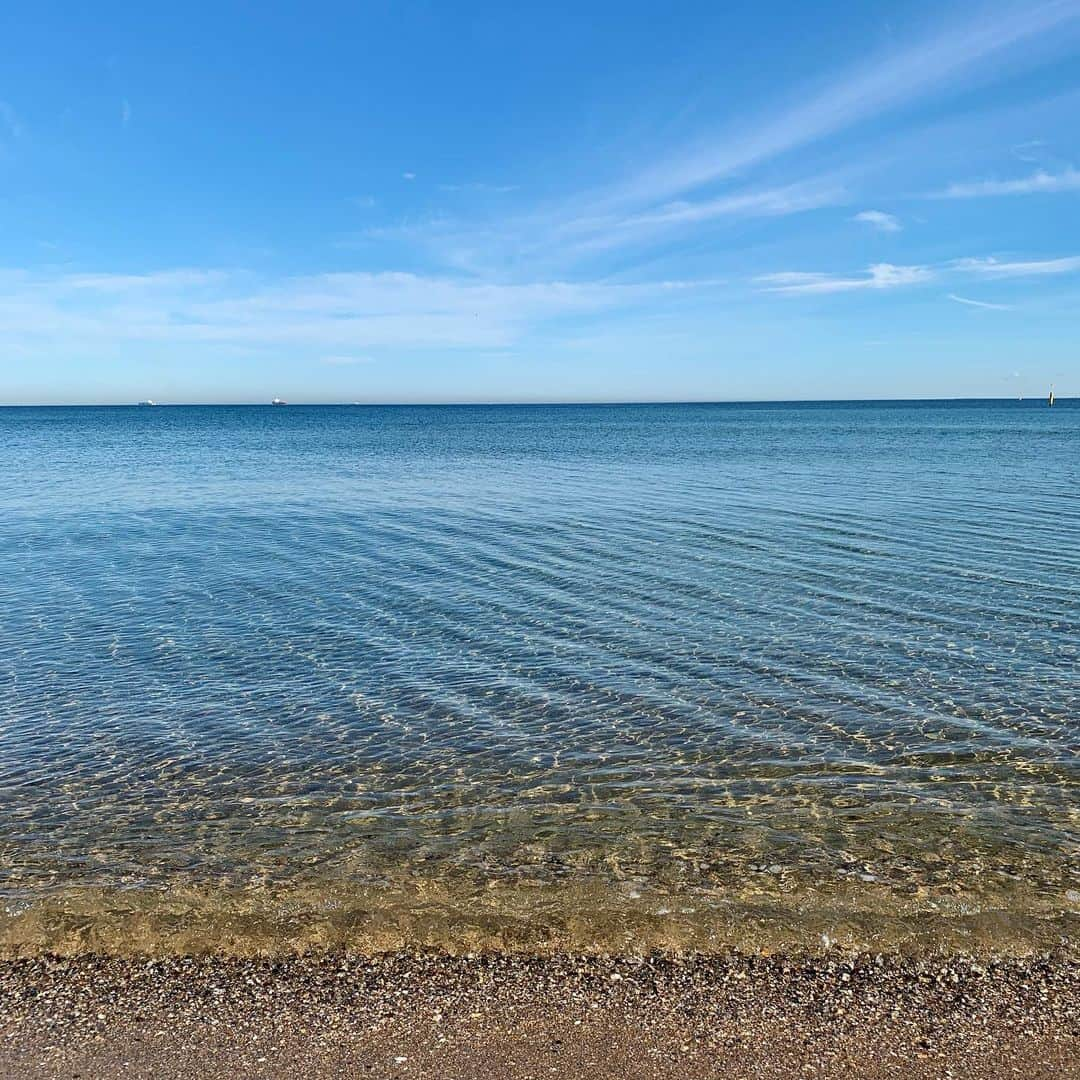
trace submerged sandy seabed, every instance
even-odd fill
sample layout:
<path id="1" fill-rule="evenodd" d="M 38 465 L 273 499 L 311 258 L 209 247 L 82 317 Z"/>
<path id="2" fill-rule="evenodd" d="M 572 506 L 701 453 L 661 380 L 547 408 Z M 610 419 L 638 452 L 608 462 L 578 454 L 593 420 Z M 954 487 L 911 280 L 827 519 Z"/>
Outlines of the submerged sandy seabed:
<path id="1" fill-rule="evenodd" d="M 827 885 L 790 880 L 765 868 L 740 888 L 673 888 L 640 881 L 543 882 L 413 877 L 377 885 L 335 883 L 218 888 L 179 886 L 170 889 L 66 888 L 35 897 L 8 898 L 0 910 L 0 956 L 13 957 L 45 954 L 176 955 L 210 953 L 240 956 L 286 955 L 330 948 L 371 955 L 403 949 L 435 949 L 450 954 L 484 951 L 538 954 L 564 952 L 640 955 L 655 950 L 714 953 L 734 949 L 757 953 L 896 952 L 911 955 L 954 953 L 1022 956 L 1050 949 L 1073 953 L 1080 938 L 1080 896 L 1073 889 L 991 884 L 970 890 L 917 888 L 902 893 L 884 884 L 859 880 Z"/>

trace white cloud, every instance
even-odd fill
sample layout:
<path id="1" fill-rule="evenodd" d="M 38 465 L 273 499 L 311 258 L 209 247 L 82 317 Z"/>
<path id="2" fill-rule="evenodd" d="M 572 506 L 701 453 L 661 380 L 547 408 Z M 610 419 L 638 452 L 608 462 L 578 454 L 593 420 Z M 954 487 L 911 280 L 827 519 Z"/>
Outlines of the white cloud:
<path id="1" fill-rule="evenodd" d="M 853 221 L 867 225 L 881 232 L 895 233 L 902 230 L 902 225 L 896 216 L 877 210 L 866 210 L 858 213 L 853 217 Z"/>
<path id="2" fill-rule="evenodd" d="M 1038 139 L 1028 140 L 1013 147 L 1011 152 L 1018 159 L 1030 163 L 1037 163 L 1044 153 L 1045 141 Z"/>
<path id="3" fill-rule="evenodd" d="M 226 283 L 230 276 L 226 271 L 184 268 L 141 274 L 71 273 L 56 279 L 44 279 L 62 282 L 64 288 L 76 291 L 128 294 L 168 291 L 190 287 Z"/>
<path id="4" fill-rule="evenodd" d="M 517 185 L 498 185 L 476 181 L 458 184 L 438 184 L 439 190 L 450 192 L 470 192 L 500 194 L 505 194 L 518 190 Z"/>
<path id="5" fill-rule="evenodd" d="M 526 267 L 537 276 L 562 276 L 587 259 L 618 249 L 646 251 L 675 231 L 708 228 L 744 218 L 796 214 L 847 201 L 849 182 L 865 173 L 866 161 L 857 161 L 826 176 L 786 177 L 794 183 L 764 182 L 750 175 L 751 170 L 910 106 L 929 97 L 994 82 L 1067 48 L 1073 36 L 1066 24 L 1080 31 L 1079 0 L 1008 0 L 993 6 L 955 9 L 961 13 L 932 33 L 864 58 L 823 84 L 800 88 L 788 101 L 767 111 L 724 110 L 736 120 L 725 129 L 701 130 L 695 138 L 664 146 L 650 138 L 627 156 L 625 139 L 610 160 L 628 162 L 607 180 L 529 208 L 479 220 L 412 220 L 382 231 L 419 247 L 425 257 L 441 265 L 481 275 L 515 273 Z M 882 231 L 896 231 L 901 222 L 879 210 L 862 212 L 883 216 L 859 221 Z"/>
<path id="6" fill-rule="evenodd" d="M 799 184 L 777 189 L 743 191 L 707 200 L 671 202 L 637 215 L 615 220 L 610 225 L 619 229 L 655 226 L 694 224 L 720 217 L 783 216 L 821 207 L 839 201 L 844 194 L 841 188 L 831 185 Z"/>
<path id="7" fill-rule="evenodd" d="M 952 264 L 956 269 L 988 277 L 1005 277 L 1047 275 L 1068 273 L 1080 270 L 1080 256 L 1070 256 L 1047 260 L 1013 261 L 1003 262 L 993 258 L 971 258 L 958 260 Z"/>
<path id="8" fill-rule="evenodd" d="M 429 258 L 452 268 L 487 277 L 527 267 L 538 276 L 563 276 L 566 268 L 589 256 L 619 248 L 645 246 L 672 230 L 700 228 L 711 222 L 792 215 L 839 203 L 847 194 L 835 178 L 823 177 L 775 188 L 745 189 L 698 201 L 679 201 L 633 210 L 623 208 L 617 212 L 592 213 L 588 207 L 569 203 L 477 224 L 441 215 L 391 226 L 379 226 L 339 239 L 338 246 L 351 247 L 377 240 L 394 239 L 420 247 Z"/>
<path id="9" fill-rule="evenodd" d="M 14 138 L 19 138 L 23 133 L 23 128 L 20 120 L 14 108 L 8 102 L 0 101 L 0 128 L 6 128 L 9 135 Z"/>
<path id="10" fill-rule="evenodd" d="M 663 304 L 671 297 L 714 288 L 712 282 L 672 281 L 644 284 L 550 281 L 521 284 L 488 283 L 404 273 L 333 273 L 262 280 L 246 272 L 184 269 L 147 274 L 33 274 L 23 271 L 0 272 L 0 322 L 11 345 L 48 342 L 78 348 L 88 344 L 167 343 L 233 346 L 256 350 L 284 345 L 307 349 L 331 363 L 364 362 L 367 350 L 380 347 L 437 348 L 502 348 L 516 343 L 536 327 L 563 317 Z"/>
<path id="11" fill-rule="evenodd" d="M 1057 174 L 1049 173 L 1041 170 L 1027 177 L 1009 180 L 988 180 L 965 183 L 956 183 L 937 193 L 935 197 L 956 199 L 1080 191 L 1080 170 L 1069 168 Z"/>
<path id="12" fill-rule="evenodd" d="M 844 198 L 843 189 L 833 182 L 817 181 L 759 190 L 744 190 L 709 199 L 694 201 L 675 201 L 636 213 L 583 218 L 567 221 L 556 227 L 555 235 L 564 253 L 581 254 L 644 242 L 666 230 L 696 226 L 721 219 L 737 219 L 788 216 L 835 204 Z"/>
<path id="13" fill-rule="evenodd" d="M 402 173 L 402 178 L 408 181 L 413 181 L 416 177 L 416 173 L 409 171 Z"/>
<path id="14" fill-rule="evenodd" d="M 871 265 L 863 275 L 857 276 L 817 272 L 785 271 L 761 275 L 753 280 L 768 291 L 793 294 L 836 293 L 870 289 L 889 289 L 919 284 L 942 276 L 955 275 L 972 275 L 984 278 L 1050 275 L 1080 271 L 1080 256 L 1069 256 L 1056 259 L 1002 262 L 994 258 L 965 258 L 934 266 L 899 266 L 887 263 Z M 956 302 L 974 306 L 1007 309 L 1007 305 L 997 305 L 948 294 L 948 298 Z"/>
<path id="15" fill-rule="evenodd" d="M 935 275 L 930 268 L 919 266 L 897 266 L 886 262 L 869 266 L 864 276 L 848 277 L 824 273 L 787 271 L 759 276 L 756 280 L 769 291 L 792 294 L 823 294 L 864 290 L 885 290 L 923 283 Z"/>
<path id="16" fill-rule="evenodd" d="M 943 32 L 889 55 L 873 57 L 816 93 L 802 94 L 794 105 L 772 118 L 755 118 L 745 125 L 742 134 L 702 140 L 692 149 L 665 158 L 624 183 L 612 196 L 632 200 L 655 200 L 710 183 L 903 106 L 932 92 L 973 78 L 999 79 L 1005 68 L 1003 55 L 1014 47 L 1055 30 L 1080 16 L 1080 7 L 1075 0 L 1049 0 L 1041 3 L 1015 4 L 952 25 Z"/>
<path id="17" fill-rule="evenodd" d="M 951 293 L 946 296 L 950 300 L 963 305 L 984 309 L 995 310 L 1012 310 L 1012 306 L 982 301 L 964 297 Z"/>

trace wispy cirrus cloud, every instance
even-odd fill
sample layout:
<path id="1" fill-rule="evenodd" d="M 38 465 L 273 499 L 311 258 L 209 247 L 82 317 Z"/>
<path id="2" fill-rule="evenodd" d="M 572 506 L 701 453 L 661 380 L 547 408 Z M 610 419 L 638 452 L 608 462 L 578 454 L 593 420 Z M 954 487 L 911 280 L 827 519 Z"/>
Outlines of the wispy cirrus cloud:
<path id="1" fill-rule="evenodd" d="M 721 222 L 795 215 L 843 202 L 848 196 L 839 178 L 826 176 L 775 187 L 745 187 L 706 199 L 673 201 L 650 206 L 612 208 L 570 199 L 557 206 L 548 206 L 491 220 L 472 221 L 441 213 L 391 226 L 381 225 L 336 240 L 340 247 L 361 247 L 372 241 L 397 241 L 423 250 L 426 255 L 447 266 L 482 276 L 500 275 L 510 265 L 517 271 L 526 266 L 535 275 L 556 275 L 592 256 L 621 249 L 645 248 L 668 235 Z"/>
<path id="2" fill-rule="evenodd" d="M 964 276 L 987 279 L 1064 274 L 1080 271 L 1080 256 L 1067 256 L 1051 259 L 1002 261 L 992 257 L 963 258 L 932 266 L 909 265 L 904 267 L 884 262 L 870 266 L 860 275 L 799 271 L 783 271 L 760 275 L 753 279 L 757 285 L 767 291 L 793 294 L 838 293 L 869 289 L 892 289 L 921 284 L 935 279 Z M 974 306 L 1007 307 L 964 298 L 954 294 L 948 294 L 949 299 Z"/>
<path id="3" fill-rule="evenodd" d="M 0 101 L 0 133 L 6 132 L 11 138 L 20 138 L 23 133 L 23 126 L 15 108 L 5 101 Z"/>
<path id="4" fill-rule="evenodd" d="M 47 290 L 51 288 L 66 290 L 74 294 L 81 292 L 132 295 L 148 295 L 156 293 L 168 293 L 191 288 L 225 284 L 232 275 L 227 271 L 192 268 L 180 268 L 139 274 L 103 273 L 69 273 L 54 277 L 46 275 L 36 279 L 24 274 L 24 279 L 36 281 L 37 287 Z"/>
<path id="5" fill-rule="evenodd" d="M 822 174 L 813 168 L 790 169 L 794 153 L 865 128 L 926 99 L 996 82 L 1069 47 L 1068 23 L 1080 32 L 1080 0 L 1043 0 L 1027 4 L 1008 2 L 964 10 L 934 32 L 893 45 L 830 76 L 825 82 L 796 88 L 777 105 L 759 110 L 724 111 L 736 120 L 668 143 L 644 135 L 634 152 L 617 156 L 622 165 L 614 175 L 527 206 L 515 200 L 493 200 L 472 216 L 432 212 L 422 222 L 415 218 L 381 228 L 381 239 L 406 243 L 432 262 L 483 276 L 527 271 L 535 275 L 567 275 L 583 264 L 624 252 L 640 256 L 682 235 L 747 219 L 792 216 L 851 201 L 851 190 L 868 167 L 861 157 Z M 903 228 L 896 216 L 869 209 L 856 219 L 885 233 Z"/>
<path id="6" fill-rule="evenodd" d="M 1080 256 L 1068 256 L 1051 259 L 1002 261 L 992 257 L 986 258 L 969 258 L 957 260 L 951 264 L 955 269 L 986 277 L 1015 277 L 1063 274 L 1080 271 Z"/>
<path id="7" fill-rule="evenodd" d="M 794 294 L 822 294 L 869 290 L 883 290 L 899 288 L 928 282 L 934 275 L 934 271 L 924 266 L 905 266 L 886 263 L 880 263 L 869 266 L 864 274 L 857 276 L 847 276 L 814 272 L 786 271 L 757 276 L 755 281 L 767 291 Z"/>
<path id="8" fill-rule="evenodd" d="M 1080 191 L 1080 170 L 1069 168 L 1057 173 L 1051 173 L 1041 170 L 1027 177 L 1008 179 L 994 179 L 952 184 L 941 191 L 934 193 L 932 197 L 948 199 L 963 199 Z"/>
<path id="9" fill-rule="evenodd" d="M 1001 311 L 1012 310 L 1012 306 L 1008 305 L 977 300 L 951 293 L 946 295 L 948 299 L 959 304 L 976 308 Z"/>
<path id="10" fill-rule="evenodd" d="M 881 232 L 894 233 L 901 231 L 903 227 L 899 219 L 894 215 L 878 210 L 866 210 L 855 214 L 852 220 Z"/>
<path id="11" fill-rule="evenodd" d="M 784 216 L 834 204 L 845 197 L 844 188 L 838 184 L 814 182 L 760 190 L 742 191 L 704 200 L 671 202 L 641 213 L 613 220 L 609 225 L 618 229 L 695 224 L 722 217 Z"/>
<path id="12" fill-rule="evenodd" d="M 1080 18 L 1080 5 L 1074 0 L 1053 0 L 1032 4 L 1012 4 L 996 9 L 981 8 L 974 16 L 956 21 L 942 31 L 886 55 L 879 55 L 846 72 L 816 93 L 802 94 L 790 108 L 748 124 L 742 133 L 702 138 L 690 149 L 669 156 L 624 182 L 610 197 L 632 200 L 670 198 L 673 194 L 702 186 L 845 130 L 871 117 L 879 117 L 947 87 L 1001 77 L 1003 57 L 1021 45 Z"/>
<path id="13" fill-rule="evenodd" d="M 464 183 L 444 183 L 438 185 L 439 190 L 447 192 L 469 192 L 499 194 L 505 194 L 518 190 L 518 185 L 510 184 L 492 184 L 479 181 L 472 181 Z"/>
<path id="14" fill-rule="evenodd" d="M 1013 146 L 1010 152 L 1019 160 L 1031 163 L 1038 163 L 1044 151 L 1045 141 L 1040 139 L 1030 139 Z"/>
<path id="15" fill-rule="evenodd" d="M 106 343 L 118 346 L 151 342 L 234 346 L 256 351 L 284 345 L 314 350 L 328 363 L 362 363 L 369 358 L 365 350 L 383 347 L 432 348 L 506 348 L 539 327 L 561 318 L 666 304 L 681 296 L 708 292 L 716 283 L 672 280 L 647 284 L 547 281 L 525 284 L 485 283 L 404 273 L 336 273 L 292 276 L 269 280 L 241 271 L 179 269 L 148 274 L 35 274 L 23 271 L 0 272 L 0 322 L 10 343 L 70 342 L 76 347 Z"/>
<path id="16" fill-rule="evenodd" d="M 839 183 L 830 179 L 797 183 L 777 188 L 741 190 L 712 198 L 694 201 L 681 200 L 667 203 L 638 212 L 570 220 L 559 226 L 558 236 L 567 250 L 579 252 L 593 251 L 646 241 L 656 235 L 675 228 L 697 226 L 723 219 L 733 220 L 764 217 L 782 217 L 834 205 L 845 198 L 845 191 Z"/>

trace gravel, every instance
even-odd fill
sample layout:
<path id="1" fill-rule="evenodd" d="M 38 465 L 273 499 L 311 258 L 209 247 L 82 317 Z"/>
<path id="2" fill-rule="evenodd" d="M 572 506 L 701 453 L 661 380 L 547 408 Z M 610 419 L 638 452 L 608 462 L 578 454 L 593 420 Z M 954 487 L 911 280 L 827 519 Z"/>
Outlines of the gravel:
<path id="1" fill-rule="evenodd" d="M 781 1078 L 825 1076 L 898 1078 L 1080 1077 L 1080 963 L 1072 953 L 1015 959 L 705 955 L 609 956 L 405 953 L 370 956 L 325 953 L 261 959 L 219 956 L 140 959 L 100 956 L 0 960 L 0 1077 L 152 1078 L 411 1077 L 469 1080 L 563 1077 Z"/>

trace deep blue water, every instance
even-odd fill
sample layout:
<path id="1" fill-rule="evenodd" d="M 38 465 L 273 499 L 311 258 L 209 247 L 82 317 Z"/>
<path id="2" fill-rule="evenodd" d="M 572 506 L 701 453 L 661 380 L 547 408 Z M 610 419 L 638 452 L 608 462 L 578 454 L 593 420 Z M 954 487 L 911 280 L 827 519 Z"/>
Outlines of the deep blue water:
<path id="1" fill-rule="evenodd" d="M 876 403 L 633 406 L 0 408 L 0 883 L 15 911 L 70 888 L 135 889 L 340 882 L 383 885 L 397 875 L 550 882 L 585 879 L 724 894 L 748 881 L 879 885 L 897 896 L 997 894 L 1010 880 L 1046 896 L 1076 895 L 1077 751 L 1080 746 L 1080 403 L 1068 401 Z"/>

